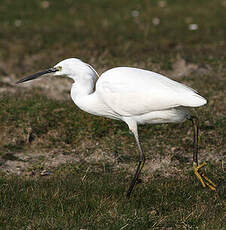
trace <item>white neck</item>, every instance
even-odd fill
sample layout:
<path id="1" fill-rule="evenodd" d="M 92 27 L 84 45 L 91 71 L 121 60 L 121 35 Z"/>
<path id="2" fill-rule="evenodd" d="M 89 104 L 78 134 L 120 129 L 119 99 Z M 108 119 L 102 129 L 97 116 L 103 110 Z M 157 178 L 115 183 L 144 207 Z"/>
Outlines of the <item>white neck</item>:
<path id="1" fill-rule="evenodd" d="M 115 116 L 114 112 L 107 106 L 105 104 L 100 98 L 96 91 L 95 90 L 96 83 L 98 76 L 96 72 L 91 68 L 87 71 L 82 71 L 74 77 L 73 75 L 68 76 L 75 80 L 75 82 L 72 86 L 71 91 L 71 95 L 72 99 L 77 106 L 81 109 L 91 114 L 102 116 L 110 117 L 116 119 L 117 119 L 117 116 Z"/>
<path id="2" fill-rule="evenodd" d="M 77 106 L 81 109 L 89 113 L 93 114 L 98 115 L 97 110 L 99 109 L 95 107 L 100 107 L 98 99 L 96 94 L 95 91 L 96 82 L 98 78 L 98 74 L 97 73 L 92 67 L 85 63 L 79 63 L 79 65 L 74 69 L 77 71 L 71 71 L 71 74 L 67 75 L 74 80 L 74 82 L 71 89 L 71 95 L 72 99 Z"/>
<path id="3" fill-rule="evenodd" d="M 99 115 L 102 114 L 98 112 L 98 109 L 103 107 L 101 106 L 103 105 L 99 105 L 100 101 L 98 100 L 97 95 L 95 92 L 95 89 L 96 79 L 91 78 L 89 79 L 77 81 L 72 85 L 71 91 L 71 95 L 72 99 L 77 106 L 82 110 L 95 115 Z"/>
<path id="4" fill-rule="evenodd" d="M 68 76 L 69 77 L 73 79 L 75 83 L 73 85 L 71 91 L 71 95 L 75 97 L 84 95 L 88 95 L 94 92 L 95 88 L 95 85 L 98 78 L 98 74 L 93 68 L 93 67 L 85 63 L 80 61 L 79 63 Z"/>
<path id="5" fill-rule="evenodd" d="M 79 97 L 92 94 L 95 90 L 96 78 L 97 77 L 91 74 L 87 74 L 76 78 L 75 84 L 74 82 L 71 89 L 71 96 L 75 98 L 75 97 Z"/>

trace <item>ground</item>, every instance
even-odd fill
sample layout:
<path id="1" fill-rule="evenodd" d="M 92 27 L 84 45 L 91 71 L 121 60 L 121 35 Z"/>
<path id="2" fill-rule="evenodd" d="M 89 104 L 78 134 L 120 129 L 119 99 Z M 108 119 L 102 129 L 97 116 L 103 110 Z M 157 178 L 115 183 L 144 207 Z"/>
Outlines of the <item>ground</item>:
<path id="1" fill-rule="evenodd" d="M 225 157 L 225 98 L 225 25 L 226 1 L 142 1 L 75 1 L 19 1 L 3 0 L 0 9 L 1 40 L 0 67 L 0 196 L 0 225 L 4 229 L 224 229 L 225 181 L 224 161 Z M 17 80 L 27 75 L 53 66 L 58 62 L 69 57 L 78 57 L 93 66 L 100 74 L 110 68 L 117 66 L 132 66 L 156 71 L 196 89 L 208 100 L 208 105 L 190 111 L 200 118 L 200 162 L 207 161 L 205 172 L 218 186 L 216 193 L 202 187 L 192 172 L 192 127 L 190 123 L 143 126 L 139 127 L 140 138 L 147 160 L 141 175 L 142 183 L 136 185 L 130 200 L 125 199 L 125 193 L 134 172 L 138 157 L 135 141 L 128 131 L 128 127 L 121 122 L 93 116 L 80 111 L 70 99 L 71 79 L 47 77 L 26 84 L 16 85 Z"/>

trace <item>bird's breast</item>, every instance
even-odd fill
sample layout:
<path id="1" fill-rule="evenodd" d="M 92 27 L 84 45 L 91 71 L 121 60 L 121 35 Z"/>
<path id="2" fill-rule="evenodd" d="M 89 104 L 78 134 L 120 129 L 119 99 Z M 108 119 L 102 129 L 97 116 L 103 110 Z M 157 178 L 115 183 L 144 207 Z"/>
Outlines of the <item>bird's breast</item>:
<path id="1" fill-rule="evenodd" d="M 82 110 L 86 112 L 94 115 L 107 117 L 113 119 L 121 119 L 121 116 L 115 112 L 100 99 L 96 93 L 93 93 L 89 95 L 71 95 L 73 102 Z"/>

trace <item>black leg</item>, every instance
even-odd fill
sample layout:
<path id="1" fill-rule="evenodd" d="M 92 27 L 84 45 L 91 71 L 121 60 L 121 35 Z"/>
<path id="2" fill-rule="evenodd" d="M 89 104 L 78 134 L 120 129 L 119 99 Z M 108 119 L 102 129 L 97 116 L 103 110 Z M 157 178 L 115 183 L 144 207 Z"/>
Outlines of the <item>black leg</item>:
<path id="1" fill-rule="evenodd" d="M 198 166 L 198 144 L 199 128 L 199 122 L 197 117 L 193 116 L 191 116 L 190 119 L 192 121 L 193 127 L 194 142 L 193 147 L 193 162 L 197 164 Z"/>
<path id="2" fill-rule="evenodd" d="M 136 183 L 139 177 L 141 171 L 145 162 L 145 156 L 141 148 L 138 137 L 137 133 L 134 133 L 135 138 L 138 146 L 140 156 L 139 154 L 139 160 L 137 168 L 133 178 L 130 184 L 127 194 L 127 198 L 129 198 Z"/>
<path id="3" fill-rule="evenodd" d="M 216 189 L 216 185 L 207 177 L 206 177 L 204 173 L 200 173 L 199 170 L 207 164 L 205 162 L 199 165 L 198 162 L 198 144 L 199 126 L 199 122 L 197 117 L 193 116 L 187 118 L 192 121 L 193 125 L 194 141 L 193 160 L 193 170 L 196 176 L 200 181 L 203 187 L 206 187 L 206 184 L 211 190 L 215 191 Z"/>

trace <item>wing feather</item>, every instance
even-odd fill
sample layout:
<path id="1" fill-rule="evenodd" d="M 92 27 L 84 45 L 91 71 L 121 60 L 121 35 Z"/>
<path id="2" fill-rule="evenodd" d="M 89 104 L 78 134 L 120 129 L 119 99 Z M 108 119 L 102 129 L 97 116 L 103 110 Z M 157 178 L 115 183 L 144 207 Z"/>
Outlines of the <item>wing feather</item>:
<path id="1" fill-rule="evenodd" d="M 119 68 L 114 68 L 103 73 L 97 82 L 96 89 L 98 94 L 106 104 L 112 108 L 116 112 L 124 116 L 128 116 L 144 114 L 153 111 L 158 111 L 180 106 L 199 106 L 205 104 L 206 100 L 196 93 L 197 92 L 191 88 L 161 75 L 150 71 L 127 67 L 117 67 Z"/>

